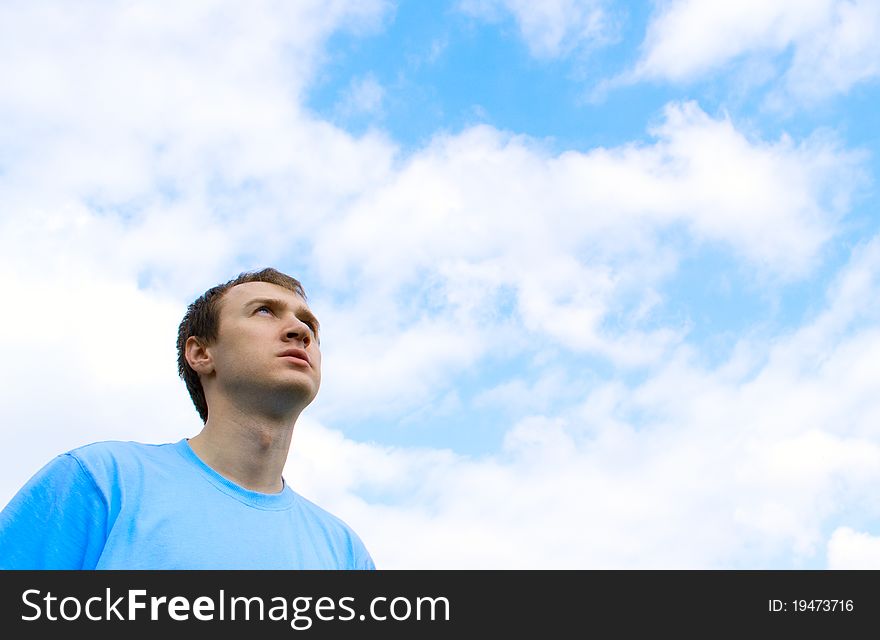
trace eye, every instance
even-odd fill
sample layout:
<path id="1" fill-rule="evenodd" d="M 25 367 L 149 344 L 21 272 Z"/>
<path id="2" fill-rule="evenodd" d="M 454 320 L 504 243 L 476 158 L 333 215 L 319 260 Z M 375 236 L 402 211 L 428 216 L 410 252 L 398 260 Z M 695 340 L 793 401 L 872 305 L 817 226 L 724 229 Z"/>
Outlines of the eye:
<path id="1" fill-rule="evenodd" d="M 271 309 L 267 306 L 263 305 L 255 309 L 255 313 L 259 313 L 259 312 L 263 311 L 267 312 L 271 314 L 272 313 Z"/>

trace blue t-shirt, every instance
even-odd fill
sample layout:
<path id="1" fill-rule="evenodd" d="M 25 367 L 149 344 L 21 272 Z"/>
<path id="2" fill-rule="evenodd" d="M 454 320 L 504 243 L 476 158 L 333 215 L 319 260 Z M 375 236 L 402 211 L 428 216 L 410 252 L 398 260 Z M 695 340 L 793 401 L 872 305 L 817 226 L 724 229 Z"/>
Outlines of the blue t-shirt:
<path id="1" fill-rule="evenodd" d="M 374 563 L 358 536 L 341 520 L 291 490 L 285 482 L 281 493 L 265 494 L 244 489 L 205 465 L 184 439 L 176 443 L 154 445 L 129 442 L 97 442 L 60 455 L 36 473 L 0 513 L 0 569 L 374 569 Z"/>

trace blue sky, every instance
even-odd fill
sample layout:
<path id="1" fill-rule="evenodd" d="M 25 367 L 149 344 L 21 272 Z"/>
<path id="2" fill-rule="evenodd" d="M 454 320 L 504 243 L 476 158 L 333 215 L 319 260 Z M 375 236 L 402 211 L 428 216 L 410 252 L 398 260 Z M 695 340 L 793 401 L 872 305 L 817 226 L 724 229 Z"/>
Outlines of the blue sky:
<path id="1" fill-rule="evenodd" d="M 455 3 L 429 2 L 397 4 L 380 32 L 365 34 L 340 33 L 329 40 L 326 65 L 310 91 L 306 103 L 323 116 L 353 131 L 363 131 L 372 125 L 391 133 L 397 142 L 409 149 L 425 143 L 440 130 L 455 131 L 479 123 L 540 138 L 555 149 L 586 149 L 599 145 L 612 145 L 645 137 L 644 126 L 674 93 L 657 87 L 629 87 L 599 102 L 589 101 L 589 93 L 598 80 L 621 71 L 632 58 L 644 33 L 646 6 L 630 7 L 616 35 L 621 40 L 606 50 L 587 52 L 575 50 L 570 56 L 535 58 L 518 32 L 513 16 L 500 11 L 484 20 L 457 9 Z M 352 113 L 344 108 L 351 86 L 369 78 L 383 87 L 382 107 L 375 112 Z"/>
<path id="2" fill-rule="evenodd" d="M 187 303 L 204 290 L 243 271 L 272 264 L 301 279 L 324 328 L 322 391 L 297 424 L 285 476 L 293 487 L 354 525 L 381 567 L 742 568 L 880 567 L 880 511 L 873 496 L 880 471 L 880 250 L 877 188 L 880 8 L 869 0 L 780 0 L 774 2 L 562 0 L 534 3 L 511 0 L 315 2 L 207 2 L 194 5 L 108 3 L 11 5 L 0 11 L 0 257 L 12 299 L 49 301 L 4 316 L 1 421 L 7 441 L 0 490 L 3 502 L 40 466 L 59 452 L 99 439 L 171 442 L 198 432 L 200 423 L 175 373 L 174 334 Z"/>

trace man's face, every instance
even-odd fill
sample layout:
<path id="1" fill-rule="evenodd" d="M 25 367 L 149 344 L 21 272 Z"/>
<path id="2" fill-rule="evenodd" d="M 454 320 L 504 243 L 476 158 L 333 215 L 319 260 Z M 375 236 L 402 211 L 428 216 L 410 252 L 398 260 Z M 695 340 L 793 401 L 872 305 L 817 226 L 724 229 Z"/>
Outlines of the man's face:
<path id="1" fill-rule="evenodd" d="M 264 282 L 252 282 L 233 286 L 221 298 L 219 306 L 219 330 L 217 340 L 208 348 L 213 358 L 216 385 L 221 393 L 246 394 L 249 401 L 266 402 L 269 410 L 276 408 L 282 410 L 288 406 L 293 394 L 307 404 L 313 400 L 319 389 L 321 377 L 321 355 L 318 340 L 318 323 L 304 299 L 284 287 Z"/>

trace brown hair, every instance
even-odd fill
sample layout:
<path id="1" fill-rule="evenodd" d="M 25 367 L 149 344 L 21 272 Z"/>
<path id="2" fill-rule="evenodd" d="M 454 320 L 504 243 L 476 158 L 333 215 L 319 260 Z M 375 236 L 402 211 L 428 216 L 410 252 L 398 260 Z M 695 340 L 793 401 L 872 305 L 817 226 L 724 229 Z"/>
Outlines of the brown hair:
<path id="1" fill-rule="evenodd" d="M 205 344 L 209 344 L 217 339 L 219 327 L 219 304 L 224 294 L 231 288 L 240 284 L 252 282 L 265 282 L 283 287 L 306 299 L 304 289 L 299 281 L 273 268 L 265 268 L 258 271 L 243 272 L 233 279 L 209 289 L 188 306 L 187 310 L 179 326 L 177 339 L 178 367 L 178 374 L 184 381 L 194 404 L 203 422 L 207 421 L 208 409 L 204 391 L 198 373 L 191 368 L 185 357 L 185 346 L 189 337 L 195 337 Z"/>

